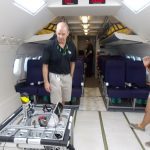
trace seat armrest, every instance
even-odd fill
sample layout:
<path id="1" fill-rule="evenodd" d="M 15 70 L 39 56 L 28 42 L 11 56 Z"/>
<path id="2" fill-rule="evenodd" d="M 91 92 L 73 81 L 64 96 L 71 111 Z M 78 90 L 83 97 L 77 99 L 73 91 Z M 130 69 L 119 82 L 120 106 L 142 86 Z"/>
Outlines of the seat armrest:
<path id="1" fill-rule="evenodd" d="M 109 86 L 109 83 L 107 82 L 104 83 L 106 84 L 104 85 Z"/>
<path id="2" fill-rule="evenodd" d="M 125 86 L 130 88 L 131 86 L 132 88 L 132 84 L 127 82 L 125 82 Z"/>
<path id="3" fill-rule="evenodd" d="M 26 79 L 20 79 L 22 80 L 17 80 L 17 85 L 18 83 L 22 83 L 26 82 Z"/>
<path id="4" fill-rule="evenodd" d="M 84 82 L 81 82 L 81 86 L 84 87 Z"/>
<path id="5" fill-rule="evenodd" d="M 19 84 L 18 82 L 15 86 L 15 88 L 18 87 L 22 87 L 26 85 L 26 82 L 20 82 Z"/>

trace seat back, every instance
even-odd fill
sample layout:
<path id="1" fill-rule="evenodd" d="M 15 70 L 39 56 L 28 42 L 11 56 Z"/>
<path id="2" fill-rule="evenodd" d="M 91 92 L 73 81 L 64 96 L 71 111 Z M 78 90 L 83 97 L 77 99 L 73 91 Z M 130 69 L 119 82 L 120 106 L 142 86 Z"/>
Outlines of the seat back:
<path id="1" fill-rule="evenodd" d="M 43 82 L 42 67 L 42 61 L 40 60 L 29 60 L 27 64 L 27 81 L 26 79 L 27 84 L 33 84 L 31 83 L 35 84 L 39 84 L 39 82 Z"/>
<path id="2" fill-rule="evenodd" d="M 146 70 L 144 66 L 142 61 L 138 61 L 128 60 L 126 62 L 126 76 L 125 74 L 126 82 L 129 83 L 130 83 L 139 87 L 144 87 L 146 83 Z"/>
<path id="3" fill-rule="evenodd" d="M 107 55 L 102 56 L 104 55 L 100 56 L 99 55 L 98 62 L 98 66 L 100 70 L 100 72 L 104 77 L 105 71 L 105 67 L 106 61 L 111 57 Z"/>
<path id="4" fill-rule="evenodd" d="M 114 86 L 123 87 L 125 86 L 125 62 L 122 60 L 118 60 L 111 59 L 107 60 L 105 67 L 105 81 L 109 83 L 110 86 Z"/>
<path id="5" fill-rule="evenodd" d="M 79 60 L 77 60 L 75 66 L 74 74 L 73 78 L 72 87 L 81 87 L 81 83 L 83 82 L 84 66 L 84 65 L 83 61 Z"/>

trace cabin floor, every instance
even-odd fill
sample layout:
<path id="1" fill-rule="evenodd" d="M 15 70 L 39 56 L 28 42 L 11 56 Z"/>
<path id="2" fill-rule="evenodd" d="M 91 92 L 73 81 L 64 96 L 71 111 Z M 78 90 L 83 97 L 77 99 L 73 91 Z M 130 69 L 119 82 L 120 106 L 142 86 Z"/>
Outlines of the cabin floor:
<path id="1" fill-rule="evenodd" d="M 146 142 L 150 141 L 150 125 L 146 127 L 146 131 L 145 132 L 137 130 L 132 130 L 129 125 L 129 122 L 135 123 L 139 123 L 142 119 L 144 114 L 144 110 L 143 112 L 115 111 L 107 111 L 102 98 L 98 85 L 98 81 L 93 77 L 89 78 L 86 78 L 84 91 L 84 95 L 85 96 L 81 97 L 79 109 L 77 113 L 74 132 L 74 146 L 76 150 L 149 150 L 150 148 L 145 145 L 145 141 Z"/>

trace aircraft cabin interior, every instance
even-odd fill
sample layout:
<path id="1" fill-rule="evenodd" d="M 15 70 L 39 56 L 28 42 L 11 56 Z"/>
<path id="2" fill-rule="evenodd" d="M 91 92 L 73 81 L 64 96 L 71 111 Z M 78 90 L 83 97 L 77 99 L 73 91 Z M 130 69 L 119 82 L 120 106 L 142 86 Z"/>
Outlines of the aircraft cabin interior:
<path id="1" fill-rule="evenodd" d="M 148 101 L 150 98 L 150 6 L 150 0 L 51 0 L 1 0 L 0 11 L 0 75 L 0 150 L 98 150 L 150 150 L 150 114 L 145 128 L 140 128 L 135 125 L 140 124 L 148 111 Z M 47 46 L 51 41 L 58 40 L 58 36 L 56 32 L 58 22 L 65 22 L 69 31 L 67 42 L 71 42 L 76 48 L 76 54 L 74 74 L 72 75 L 71 97 L 70 101 L 63 104 L 59 102 L 56 104 L 51 103 L 51 92 L 46 91 L 44 84 L 43 73 L 43 54 Z M 149 63 L 148 70 L 145 66 L 144 61 L 145 57 L 149 58 Z M 88 56 L 88 43 L 90 42 L 89 54 L 92 54 L 89 60 Z M 72 52 L 68 51 L 68 54 Z"/>

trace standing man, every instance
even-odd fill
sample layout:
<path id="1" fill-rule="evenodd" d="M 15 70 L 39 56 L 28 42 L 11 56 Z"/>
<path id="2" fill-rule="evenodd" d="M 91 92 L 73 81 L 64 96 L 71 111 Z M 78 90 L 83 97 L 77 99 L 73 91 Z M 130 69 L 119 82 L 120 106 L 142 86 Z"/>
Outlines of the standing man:
<path id="1" fill-rule="evenodd" d="M 93 62 L 94 52 L 92 43 L 88 40 L 87 47 L 86 55 L 85 55 L 87 67 L 86 68 L 86 77 L 91 77 L 93 73 Z"/>
<path id="2" fill-rule="evenodd" d="M 50 41 L 46 48 L 44 49 L 43 58 L 43 66 L 42 70 L 43 72 L 44 86 L 46 91 L 49 92 L 50 92 L 51 102 L 55 104 L 58 102 L 63 102 L 61 103 L 65 104 L 65 102 L 69 102 L 71 99 L 72 85 L 72 80 L 75 67 L 76 55 L 76 49 L 74 43 L 70 40 L 67 39 L 67 38 L 69 34 L 69 28 L 66 22 L 61 22 L 57 24 L 56 31 L 56 38 Z"/>

